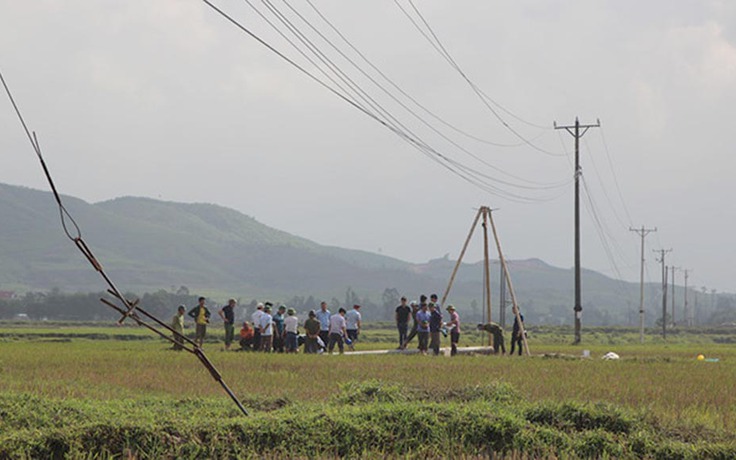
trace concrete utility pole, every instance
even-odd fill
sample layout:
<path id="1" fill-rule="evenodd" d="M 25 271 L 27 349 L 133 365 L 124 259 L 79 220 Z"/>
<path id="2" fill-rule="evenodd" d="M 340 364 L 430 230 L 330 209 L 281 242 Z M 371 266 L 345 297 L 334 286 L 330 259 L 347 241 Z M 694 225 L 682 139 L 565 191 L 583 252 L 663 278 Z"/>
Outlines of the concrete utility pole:
<path id="1" fill-rule="evenodd" d="M 708 309 L 707 304 L 708 299 L 707 298 L 707 287 L 702 285 L 701 289 L 703 294 L 702 301 L 702 305 L 699 310 L 696 302 L 696 317 L 701 325 Z"/>
<path id="2" fill-rule="evenodd" d="M 574 344 L 579 344 L 581 341 L 581 319 L 582 315 L 581 282 L 580 247 L 580 215 L 579 192 L 579 180 L 582 173 L 579 161 L 579 141 L 590 128 L 595 128 L 600 127 L 600 122 L 598 119 L 595 125 L 581 125 L 577 117 L 574 125 L 566 126 L 558 126 L 554 121 L 554 129 L 564 129 L 575 138 L 575 158 L 574 185 L 575 189 L 574 206 L 575 234 L 575 300 L 574 313 L 575 335 Z"/>
<path id="3" fill-rule="evenodd" d="M 499 322 L 502 328 L 506 328 L 506 289 L 505 272 L 502 268 L 500 271 L 499 300 L 499 307 L 500 311 Z"/>
<path id="4" fill-rule="evenodd" d="M 662 265 L 662 329 L 663 339 L 666 339 L 666 328 L 667 298 L 667 276 L 668 272 L 665 263 L 665 255 L 670 252 L 672 252 L 672 249 L 660 249 L 658 250 L 652 250 L 656 253 L 660 253 L 660 257 L 657 259 Z"/>
<path id="5" fill-rule="evenodd" d="M 635 229 L 631 228 L 628 230 L 638 233 L 641 238 L 641 258 L 640 281 L 640 307 L 639 311 L 640 321 L 640 342 L 644 343 L 644 265 L 645 261 L 644 254 L 644 240 L 647 235 L 652 232 L 656 232 L 657 228 L 647 229 L 642 225 L 641 229 Z"/>
<path id="6" fill-rule="evenodd" d="M 684 269 L 684 311 L 685 323 L 687 326 L 691 326 L 690 321 L 689 309 L 688 304 L 688 297 L 687 293 L 688 289 L 688 285 L 689 269 Z"/>
<path id="7" fill-rule="evenodd" d="M 671 309 L 672 323 L 673 329 L 676 325 L 675 312 L 675 270 L 680 268 L 671 265 L 671 281 L 672 285 L 671 290 Z"/>

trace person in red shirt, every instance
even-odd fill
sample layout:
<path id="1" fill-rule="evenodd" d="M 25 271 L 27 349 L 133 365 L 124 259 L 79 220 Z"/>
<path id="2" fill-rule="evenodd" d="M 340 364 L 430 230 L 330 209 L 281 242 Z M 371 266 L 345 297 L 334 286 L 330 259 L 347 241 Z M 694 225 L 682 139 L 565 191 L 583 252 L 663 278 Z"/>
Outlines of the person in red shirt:
<path id="1" fill-rule="evenodd" d="M 243 351 L 252 350 L 254 339 L 254 330 L 247 321 L 242 323 L 243 325 L 240 331 L 240 346 Z"/>

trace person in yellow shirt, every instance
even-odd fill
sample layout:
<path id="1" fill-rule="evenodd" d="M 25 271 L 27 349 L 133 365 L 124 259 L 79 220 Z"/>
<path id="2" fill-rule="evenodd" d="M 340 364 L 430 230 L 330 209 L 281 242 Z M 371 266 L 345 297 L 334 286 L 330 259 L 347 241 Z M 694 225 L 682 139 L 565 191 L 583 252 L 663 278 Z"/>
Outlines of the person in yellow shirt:
<path id="1" fill-rule="evenodd" d="M 198 301 L 198 305 L 188 312 L 188 315 L 195 320 L 196 328 L 196 333 L 195 340 L 200 348 L 202 347 L 206 333 L 207 324 L 209 323 L 210 313 L 205 305 L 206 297 L 199 297 Z"/>
<path id="2" fill-rule="evenodd" d="M 177 313 L 172 319 L 171 328 L 175 331 L 174 338 L 175 342 L 172 348 L 178 351 L 182 350 L 183 341 L 182 338 L 184 326 L 184 320 L 185 306 L 181 304 L 178 308 Z"/>

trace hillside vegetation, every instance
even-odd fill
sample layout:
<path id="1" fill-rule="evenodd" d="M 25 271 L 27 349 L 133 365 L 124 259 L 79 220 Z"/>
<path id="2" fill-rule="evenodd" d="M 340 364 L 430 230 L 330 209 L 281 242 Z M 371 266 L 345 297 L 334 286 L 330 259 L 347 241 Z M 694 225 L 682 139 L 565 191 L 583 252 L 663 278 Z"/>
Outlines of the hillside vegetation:
<path id="1" fill-rule="evenodd" d="M 443 292 L 454 264 L 449 258 L 436 259 L 424 264 L 412 264 L 378 254 L 327 246 L 269 227 L 237 211 L 212 204 L 186 204 L 143 198 L 126 197 L 93 204 L 71 197 L 64 197 L 67 208 L 81 226 L 85 239 L 121 289 L 140 294 L 187 286 L 191 292 L 222 298 L 238 297 L 247 301 L 267 298 L 285 302 L 295 295 L 349 303 L 353 300 L 375 305 L 372 317 L 389 319 L 393 299 L 384 301 L 383 294 L 388 288 L 415 299 L 420 293 Z M 98 292 L 104 287 L 97 275 L 62 233 L 57 209 L 50 193 L 0 183 L 0 289 L 19 292 L 48 291 L 55 287 L 64 292 Z M 515 288 L 528 322 L 568 325 L 572 320 L 573 275 L 571 270 L 553 267 L 539 260 L 509 261 Z M 626 324 L 633 320 L 631 303 L 638 298 L 638 286 L 612 279 L 595 272 L 583 270 L 584 319 L 587 324 Z M 482 319 L 482 269 L 480 263 L 463 265 L 458 274 L 450 300 L 466 318 Z M 652 327 L 660 314 L 658 288 L 648 285 L 647 323 Z M 710 302 L 702 302 L 696 320 L 704 321 L 711 316 Z M 497 308 L 498 264 L 492 264 L 494 304 Z M 346 300 L 348 288 L 358 295 Z"/>

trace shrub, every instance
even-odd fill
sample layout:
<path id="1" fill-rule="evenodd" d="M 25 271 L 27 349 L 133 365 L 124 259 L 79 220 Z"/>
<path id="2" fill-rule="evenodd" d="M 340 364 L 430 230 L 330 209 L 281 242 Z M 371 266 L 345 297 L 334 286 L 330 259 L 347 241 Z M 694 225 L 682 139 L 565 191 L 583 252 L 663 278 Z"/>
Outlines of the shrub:
<path id="1" fill-rule="evenodd" d="M 334 399 L 338 403 L 355 405 L 353 404 L 380 402 L 393 402 L 404 401 L 408 399 L 399 385 L 387 383 L 374 379 L 363 381 L 350 381 L 339 385 L 340 390 Z"/>

